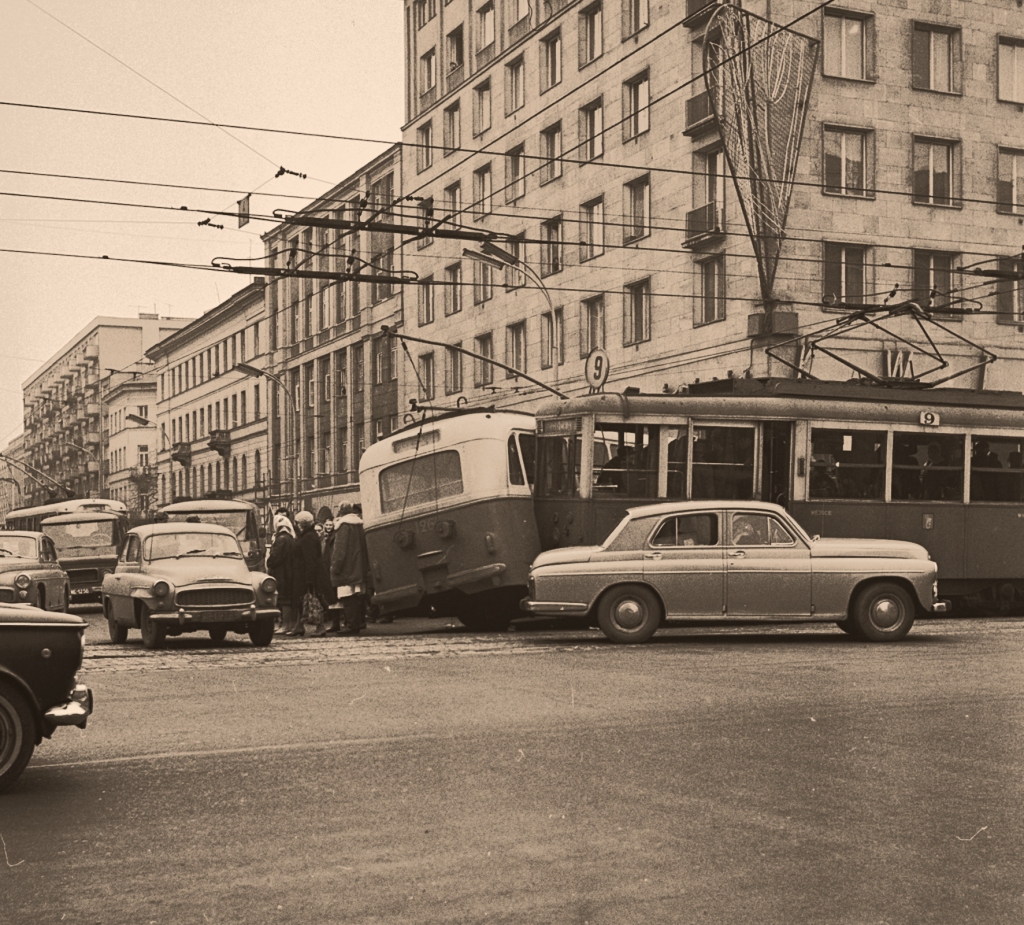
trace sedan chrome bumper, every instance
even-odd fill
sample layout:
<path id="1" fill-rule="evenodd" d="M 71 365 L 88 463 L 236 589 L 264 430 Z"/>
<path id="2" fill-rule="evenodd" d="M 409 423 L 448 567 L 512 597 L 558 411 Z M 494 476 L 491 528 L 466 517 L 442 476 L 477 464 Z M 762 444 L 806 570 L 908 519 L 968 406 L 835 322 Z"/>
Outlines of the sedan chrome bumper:
<path id="1" fill-rule="evenodd" d="M 280 609 L 258 608 L 254 605 L 246 607 L 225 607 L 204 609 L 203 607 L 181 608 L 173 612 L 153 612 L 148 615 L 157 624 L 202 625 L 226 623 L 230 624 L 245 623 L 261 620 L 272 620 L 276 621 L 280 619 Z"/>
<path id="2" fill-rule="evenodd" d="M 950 612 L 951 609 L 950 602 L 946 601 L 936 601 L 932 607 L 932 613 L 945 613 Z"/>
<path id="3" fill-rule="evenodd" d="M 70 700 L 63 704 L 51 708 L 44 713 L 44 721 L 52 728 L 70 725 L 85 729 L 87 721 L 93 710 L 93 696 L 91 690 L 83 684 L 75 684 Z"/>
<path id="4" fill-rule="evenodd" d="M 588 604 L 575 602 L 550 602 L 534 601 L 527 598 L 520 602 L 520 608 L 527 613 L 536 614 L 546 614 L 553 613 L 562 614 L 566 613 L 585 614 L 589 609 Z"/>

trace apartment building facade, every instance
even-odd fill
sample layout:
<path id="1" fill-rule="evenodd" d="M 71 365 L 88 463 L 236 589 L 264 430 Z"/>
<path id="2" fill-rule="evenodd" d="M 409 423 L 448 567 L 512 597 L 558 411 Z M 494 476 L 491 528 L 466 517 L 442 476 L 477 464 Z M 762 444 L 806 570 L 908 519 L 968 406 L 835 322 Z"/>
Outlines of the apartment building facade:
<path id="1" fill-rule="evenodd" d="M 110 375 L 105 393 L 105 458 L 103 463 L 108 497 L 125 503 L 131 516 L 140 519 L 149 515 L 157 500 L 155 496 L 156 455 L 158 436 L 157 423 L 150 418 L 156 413 L 156 381 L 152 375 L 119 373 Z"/>
<path id="2" fill-rule="evenodd" d="M 1002 3 L 845 3 L 818 10 L 809 2 L 772 2 L 769 16 L 820 41 L 785 236 L 770 304 L 765 306 L 754 255 L 703 76 L 705 33 L 719 4 L 705 0 L 549 0 L 406 0 L 406 125 L 403 130 L 405 195 L 420 197 L 424 223 L 494 232 L 504 254 L 426 236 L 400 244 L 405 267 L 419 276 L 414 311 L 411 296 L 405 329 L 445 346 L 417 346 L 418 372 L 401 398 L 529 406 L 544 394 L 519 378 L 449 349 L 458 346 L 502 361 L 572 394 L 587 390 L 584 359 L 598 346 L 609 353 L 611 390 L 673 391 L 697 379 L 797 374 L 765 353 L 765 347 L 829 327 L 854 307 L 917 300 L 941 327 L 928 328 L 951 372 L 976 366 L 983 346 L 1000 358 L 957 379 L 958 386 L 1020 389 L 1023 373 L 1020 241 L 1013 237 L 1024 215 L 1024 125 L 1019 118 L 1024 82 L 1024 26 L 1014 5 Z M 838 352 L 872 375 L 897 376 L 931 367 L 916 321 L 903 317 L 850 334 Z M 850 378 L 852 369 L 822 353 L 802 355 L 790 353 L 818 378 Z M 743 3 L 744 10 L 767 17 L 769 3 Z M 974 268 L 1003 275 L 976 277 Z"/>
<path id="3" fill-rule="evenodd" d="M 265 283 L 258 278 L 212 309 L 147 350 L 154 387 L 153 415 L 137 415 L 132 426 L 154 425 L 148 452 L 153 479 L 151 490 L 154 507 L 177 500 L 207 497 L 234 498 L 261 503 L 267 499 L 267 386 L 264 379 L 238 370 L 241 363 L 263 368 L 268 356 L 268 328 L 265 306 Z"/>

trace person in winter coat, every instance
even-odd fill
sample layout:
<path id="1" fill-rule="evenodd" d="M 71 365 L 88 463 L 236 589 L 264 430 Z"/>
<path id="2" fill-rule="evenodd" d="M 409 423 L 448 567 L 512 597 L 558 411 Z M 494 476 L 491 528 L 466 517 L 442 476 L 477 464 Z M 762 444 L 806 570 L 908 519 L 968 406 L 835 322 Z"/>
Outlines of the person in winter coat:
<path id="1" fill-rule="evenodd" d="M 366 612 L 369 600 L 370 584 L 369 557 L 361 518 L 352 505 L 346 504 L 339 509 L 339 516 L 335 521 L 333 552 L 330 571 L 330 580 L 343 607 L 346 633 L 357 635 L 366 625 Z"/>
<path id="2" fill-rule="evenodd" d="M 296 541 L 298 549 L 298 558 L 300 563 L 298 589 L 302 604 L 301 622 L 298 630 L 291 635 L 304 635 L 304 624 L 310 624 L 317 628 L 323 623 L 323 612 L 327 603 L 329 590 L 322 567 L 322 556 L 319 538 L 314 528 L 314 517 L 309 511 L 300 511 L 295 517 L 295 524 L 299 531 Z"/>
<path id="3" fill-rule="evenodd" d="M 277 631 L 278 634 L 285 634 L 294 629 L 302 600 L 296 596 L 296 580 L 297 552 L 294 530 L 289 519 L 283 513 L 274 516 L 274 540 L 267 559 L 268 572 L 276 580 L 278 588 L 278 605 L 281 612 L 281 624 Z"/>
<path id="4" fill-rule="evenodd" d="M 333 553 L 334 535 L 334 524 L 332 519 L 328 519 L 323 523 L 320 535 L 321 551 L 321 583 L 327 590 L 327 609 L 324 614 L 325 618 L 314 630 L 311 635 L 315 637 L 339 634 L 340 630 L 341 606 L 338 602 L 331 583 L 329 573 Z M 332 621 L 329 627 L 326 621 L 328 617 Z"/>

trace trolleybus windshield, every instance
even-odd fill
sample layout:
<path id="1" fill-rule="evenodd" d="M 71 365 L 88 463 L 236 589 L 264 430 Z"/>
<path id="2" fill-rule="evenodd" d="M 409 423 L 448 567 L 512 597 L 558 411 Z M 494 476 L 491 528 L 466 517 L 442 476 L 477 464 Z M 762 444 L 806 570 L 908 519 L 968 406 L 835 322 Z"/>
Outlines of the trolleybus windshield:
<path id="1" fill-rule="evenodd" d="M 187 522 L 190 517 L 200 519 L 202 523 L 215 524 L 226 527 L 232 531 L 240 542 L 254 538 L 247 535 L 248 520 L 247 516 L 248 512 L 244 510 L 232 511 L 197 511 L 191 510 L 186 512 L 168 512 L 168 522 Z"/>
<path id="2" fill-rule="evenodd" d="M 53 541 L 57 548 L 59 557 L 99 555 L 116 555 L 116 543 L 114 533 L 115 521 L 106 519 L 98 521 L 83 521 L 48 524 L 44 525 L 44 531 Z"/>

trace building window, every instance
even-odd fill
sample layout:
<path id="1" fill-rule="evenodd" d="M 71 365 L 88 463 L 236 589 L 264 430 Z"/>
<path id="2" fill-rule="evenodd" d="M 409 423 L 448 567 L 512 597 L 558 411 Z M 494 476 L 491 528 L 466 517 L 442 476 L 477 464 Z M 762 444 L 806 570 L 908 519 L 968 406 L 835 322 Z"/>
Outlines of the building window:
<path id="1" fill-rule="evenodd" d="M 1020 103 L 1024 103 L 1024 39 L 1000 37 L 998 41 L 998 89 L 997 96 L 998 100 Z"/>
<path id="2" fill-rule="evenodd" d="M 868 195 L 867 183 L 868 149 L 869 132 L 842 128 L 823 127 L 823 152 L 824 174 L 823 192 L 835 195 L 864 197 Z"/>
<path id="3" fill-rule="evenodd" d="M 648 175 L 633 181 L 625 186 L 626 221 L 623 238 L 627 244 L 650 235 L 650 179 Z"/>
<path id="4" fill-rule="evenodd" d="M 557 31 L 541 40 L 541 91 L 543 92 L 561 83 L 562 77 L 562 44 L 560 31 Z"/>
<path id="5" fill-rule="evenodd" d="M 866 248 L 862 246 L 826 242 L 823 246 L 823 301 L 827 307 L 839 307 L 862 304 L 864 300 L 865 280 Z"/>
<path id="6" fill-rule="evenodd" d="M 603 295 L 598 295 L 585 300 L 581 304 L 580 335 L 580 351 L 581 357 L 586 357 L 592 350 L 605 347 L 605 304 Z"/>
<path id="7" fill-rule="evenodd" d="M 419 214 L 419 226 L 423 234 L 416 241 L 417 249 L 423 249 L 432 245 L 434 240 L 433 236 L 426 233 L 433 227 L 434 213 L 434 201 L 432 197 L 424 197 L 417 205 L 417 210 Z M 345 316 L 343 295 L 344 291 L 344 284 L 340 284 L 336 289 L 338 296 L 336 319 L 336 323 L 341 323 Z"/>
<path id="8" fill-rule="evenodd" d="M 624 287 L 623 344 L 628 345 L 636 344 L 650 340 L 651 292 L 651 283 L 649 278 Z"/>
<path id="9" fill-rule="evenodd" d="M 955 204 L 953 196 L 956 142 L 915 137 L 913 141 L 913 203 L 920 204 L 950 206 Z"/>
<path id="10" fill-rule="evenodd" d="M 1000 213 L 1024 214 L 1024 150 L 1000 148 L 998 152 L 996 209 Z"/>
<path id="11" fill-rule="evenodd" d="M 649 7 L 648 0 L 623 0 L 623 9 L 622 30 L 624 39 L 631 37 L 644 28 L 649 24 Z"/>
<path id="12" fill-rule="evenodd" d="M 506 331 L 506 365 L 521 372 L 527 372 L 526 333 L 526 322 L 523 321 L 507 326 Z M 506 378 L 515 378 L 515 372 L 506 370 Z"/>
<path id="13" fill-rule="evenodd" d="M 512 21 L 513 25 L 518 24 L 530 14 L 530 0 L 512 0 Z"/>
<path id="14" fill-rule="evenodd" d="M 418 324 L 421 326 L 432 324 L 434 320 L 434 282 L 432 276 L 422 277 L 418 284 Z"/>
<path id="15" fill-rule="evenodd" d="M 581 68 L 600 57 L 603 52 L 603 10 L 601 1 L 590 5 L 579 13 L 579 64 Z"/>
<path id="16" fill-rule="evenodd" d="M 698 263 L 699 290 L 695 315 L 695 326 L 725 320 L 725 259 L 723 254 Z"/>
<path id="17" fill-rule="evenodd" d="M 580 242 L 580 256 L 581 262 L 592 259 L 603 254 L 605 244 L 604 203 L 603 196 L 581 205 Z"/>
<path id="18" fill-rule="evenodd" d="M 844 11 L 824 10 L 823 72 L 826 76 L 862 80 L 868 79 L 869 55 L 869 36 L 873 18 Z"/>
<path id="19" fill-rule="evenodd" d="M 478 36 L 478 48 L 482 50 L 494 44 L 495 38 L 495 11 L 493 2 L 488 2 L 478 10 L 477 14 Z"/>
<path id="20" fill-rule="evenodd" d="M 445 188 L 444 193 L 444 205 L 445 211 L 448 217 L 455 217 L 460 214 L 462 209 L 461 190 L 461 184 L 457 182 Z"/>
<path id="21" fill-rule="evenodd" d="M 526 262 L 526 249 L 525 234 L 519 234 L 508 239 L 504 244 L 505 249 L 513 259 L 505 272 L 505 282 L 506 290 L 510 290 L 524 286 L 526 282 L 526 276 L 521 267 Z"/>
<path id="22" fill-rule="evenodd" d="M 557 365 L 561 365 L 565 363 L 564 340 L 564 324 L 563 309 L 559 307 L 550 312 L 546 312 L 541 315 L 541 368 L 550 368 Z"/>
<path id="23" fill-rule="evenodd" d="M 544 159 L 541 166 L 540 175 L 540 183 L 544 184 L 562 176 L 562 128 L 560 122 L 541 132 L 541 152 Z"/>
<path id="24" fill-rule="evenodd" d="M 432 121 L 428 121 L 417 129 L 417 163 L 418 171 L 421 172 L 427 169 L 432 165 L 433 159 L 433 146 Z"/>
<path id="25" fill-rule="evenodd" d="M 492 122 L 492 98 L 491 81 L 487 80 L 474 88 L 474 134 L 479 135 L 490 129 Z"/>
<path id="26" fill-rule="evenodd" d="M 522 56 L 507 65 L 505 70 L 506 82 L 506 113 L 510 114 L 522 108 L 525 103 L 525 64 Z"/>
<path id="27" fill-rule="evenodd" d="M 926 310 L 941 311 L 950 307 L 950 296 L 953 286 L 953 265 L 956 254 L 947 252 L 920 250 L 914 249 L 913 254 L 913 292 L 915 300 Z"/>
<path id="28" fill-rule="evenodd" d="M 998 259 L 997 268 L 1005 277 L 1017 276 L 1016 279 L 1009 278 L 999 279 L 996 283 L 996 319 L 998 323 L 1011 324 L 1024 323 L 1024 259 L 1017 257 L 1006 257 Z"/>
<path id="29" fill-rule="evenodd" d="M 434 354 L 432 352 L 420 355 L 418 362 L 418 369 L 419 381 L 422 397 L 426 400 L 432 400 L 434 397 Z"/>
<path id="30" fill-rule="evenodd" d="M 487 359 L 493 359 L 493 335 L 488 333 L 475 338 L 475 353 L 484 359 L 476 358 L 474 366 L 474 382 L 477 387 L 486 386 L 493 383 L 494 373 L 494 367 Z"/>
<path id="31" fill-rule="evenodd" d="M 562 270 L 562 219 L 558 217 L 545 222 L 541 226 L 541 276 L 549 276 Z"/>
<path id="32" fill-rule="evenodd" d="M 433 90 L 436 86 L 437 69 L 436 64 L 436 49 L 432 48 L 420 57 L 420 89 L 421 95 Z"/>
<path id="33" fill-rule="evenodd" d="M 462 284 L 461 261 L 445 267 L 445 277 L 444 312 L 447 317 L 462 312 Z"/>
<path id="34" fill-rule="evenodd" d="M 460 25 L 447 35 L 446 42 L 447 57 L 449 70 L 452 71 L 462 67 L 464 63 L 464 36 L 463 27 Z"/>
<path id="35" fill-rule="evenodd" d="M 960 29 L 915 22 L 913 29 L 912 60 L 912 84 L 913 88 L 950 93 L 960 92 L 959 78 Z"/>
<path id="36" fill-rule="evenodd" d="M 444 152 L 446 156 L 451 154 L 457 149 L 461 147 L 461 113 L 459 101 L 445 109 L 443 115 L 443 136 Z"/>
<path id="37" fill-rule="evenodd" d="M 474 191 L 474 209 L 477 220 L 482 218 L 493 211 L 492 191 L 493 187 L 491 165 L 487 164 L 475 171 L 473 175 Z"/>
<path id="38" fill-rule="evenodd" d="M 417 29 L 421 28 L 436 15 L 436 0 L 415 0 L 413 5 L 414 9 L 414 20 Z"/>
<path id="39" fill-rule="evenodd" d="M 463 376 L 462 369 L 463 355 L 461 351 L 461 341 L 452 347 L 447 347 L 445 351 L 445 388 L 446 394 L 454 394 L 463 391 Z"/>
<path id="40" fill-rule="evenodd" d="M 649 130 L 649 115 L 650 95 L 649 72 L 645 71 L 623 85 L 623 131 L 625 141 L 635 138 Z"/>
<path id="41" fill-rule="evenodd" d="M 473 261 L 474 281 L 474 304 L 481 304 L 493 298 L 493 279 L 494 269 L 491 265 L 478 261 Z"/>
<path id="42" fill-rule="evenodd" d="M 579 130 L 580 140 L 579 149 L 584 160 L 592 160 L 603 156 L 603 100 L 599 98 L 580 109 Z"/>
<path id="43" fill-rule="evenodd" d="M 143 468 L 148 467 L 150 463 L 149 454 L 149 449 L 148 445 L 138 445 L 137 451 L 138 455 L 138 466 Z"/>
<path id="44" fill-rule="evenodd" d="M 512 202 L 524 196 L 526 191 L 526 157 L 524 144 L 507 151 L 506 160 L 506 202 Z"/>

